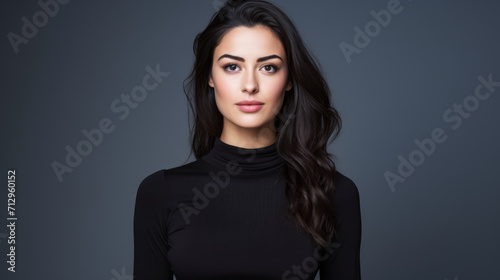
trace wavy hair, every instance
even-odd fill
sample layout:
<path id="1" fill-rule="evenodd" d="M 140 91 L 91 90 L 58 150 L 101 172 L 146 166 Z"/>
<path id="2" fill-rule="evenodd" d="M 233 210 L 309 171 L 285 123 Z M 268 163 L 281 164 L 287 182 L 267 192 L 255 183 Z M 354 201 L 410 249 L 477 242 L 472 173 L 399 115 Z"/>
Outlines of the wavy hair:
<path id="1" fill-rule="evenodd" d="M 228 30 L 237 26 L 253 27 L 257 25 L 267 26 L 277 35 L 284 47 L 288 64 L 288 76 L 293 85 L 292 89 L 286 92 L 283 104 L 275 119 L 278 153 L 286 163 L 284 173 L 286 184 L 285 192 L 288 202 L 287 216 L 309 236 L 312 243 L 316 246 L 326 247 L 332 244 L 336 235 L 334 209 L 330 200 L 335 188 L 336 167 L 327 150 L 330 137 L 332 142 L 338 135 L 341 128 L 341 119 L 337 111 L 330 104 L 330 91 L 318 62 L 305 45 L 293 23 L 285 13 L 273 4 L 262 0 L 241 1 L 237 0 L 228 0 L 212 17 L 207 27 L 195 37 L 193 48 L 195 59 L 190 75 L 184 80 L 184 92 L 187 96 L 194 123 L 190 122 L 191 153 L 198 159 L 207 154 L 213 147 L 215 138 L 221 136 L 223 125 L 223 117 L 216 106 L 214 90 L 208 83 L 212 67 L 214 50 Z"/>

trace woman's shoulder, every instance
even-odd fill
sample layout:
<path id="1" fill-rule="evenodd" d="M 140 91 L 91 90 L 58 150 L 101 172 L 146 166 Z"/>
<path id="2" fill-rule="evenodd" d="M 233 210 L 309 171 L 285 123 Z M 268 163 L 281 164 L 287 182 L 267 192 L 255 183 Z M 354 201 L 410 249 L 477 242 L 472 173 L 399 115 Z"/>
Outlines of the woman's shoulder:
<path id="1" fill-rule="evenodd" d="M 195 177 L 199 174 L 206 174 L 205 170 L 206 168 L 200 160 L 197 160 L 181 165 L 165 169 L 161 169 L 150 173 L 143 177 L 138 189 L 138 193 L 146 192 L 152 195 L 166 195 L 170 188 L 179 188 L 179 186 L 185 186 L 188 179 Z"/>
<path id="2" fill-rule="evenodd" d="M 335 180 L 335 185 L 333 198 L 337 201 L 355 202 L 359 202 L 359 191 L 357 186 L 353 180 L 339 171 L 336 171 Z"/>
<path id="3" fill-rule="evenodd" d="M 144 177 L 141 181 L 137 190 L 137 196 L 147 199 L 151 199 L 157 197 L 162 194 L 166 194 L 167 190 L 167 187 L 165 175 L 165 169 L 161 169 L 154 172 L 150 173 Z"/>
<path id="4" fill-rule="evenodd" d="M 352 237 L 361 235 L 361 209 L 359 192 L 357 186 L 352 179 L 337 171 L 336 175 L 334 193 L 331 201 L 333 205 L 337 221 L 337 227 L 340 228 Z"/>

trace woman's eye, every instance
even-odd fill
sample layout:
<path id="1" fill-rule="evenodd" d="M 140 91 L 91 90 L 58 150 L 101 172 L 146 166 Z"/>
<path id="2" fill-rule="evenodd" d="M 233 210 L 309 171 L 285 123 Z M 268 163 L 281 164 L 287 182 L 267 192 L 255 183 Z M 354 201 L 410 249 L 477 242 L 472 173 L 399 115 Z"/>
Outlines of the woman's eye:
<path id="1" fill-rule="evenodd" d="M 263 67 L 266 72 L 275 72 L 279 69 L 276 66 L 272 65 L 266 65 Z M 275 71 L 272 71 L 273 70 Z"/>
<path id="2" fill-rule="evenodd" d="M 238 66 L 234 64 L 229 64 L 225 66 L 224 67 L 225 70 L 229 70 L 229 72 L 234 72 Z"/>
<path id="3" fill-rule="evenodd" d="M 275 72 L 279 69 L 277 66 L 273 65 L 266 65 L 261 68 L 265 71 L 270 73 Z M 235 64 L 228 64 L 224 66 L 223 69 L 229 72 L 235 72 L 239 67 Z"/>

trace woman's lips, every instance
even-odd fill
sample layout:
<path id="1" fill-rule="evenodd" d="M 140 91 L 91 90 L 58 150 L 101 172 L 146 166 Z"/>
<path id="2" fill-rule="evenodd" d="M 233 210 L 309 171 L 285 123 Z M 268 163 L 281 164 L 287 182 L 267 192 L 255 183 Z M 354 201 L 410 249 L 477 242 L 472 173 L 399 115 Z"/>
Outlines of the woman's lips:
<path id="1" fill-rule="evenodd" d="M 251 112 L 255 112 L 259 110 L 264 106 L 263 104 L 253 105 L 243 104 L 245 105 L 237 105 L 240 110 L 244 112 L 250 113 Z"/>

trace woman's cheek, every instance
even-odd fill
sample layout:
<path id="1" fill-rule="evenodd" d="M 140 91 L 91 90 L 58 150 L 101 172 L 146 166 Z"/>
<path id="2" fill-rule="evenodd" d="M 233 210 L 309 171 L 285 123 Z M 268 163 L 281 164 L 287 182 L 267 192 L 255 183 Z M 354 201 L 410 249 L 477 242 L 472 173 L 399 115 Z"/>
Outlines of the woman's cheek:
<path id="1" fill-rule="evenodd" d="M 267 98 L 277 101 L 281 99 L 283 92 L 284 94 L 286 84 L 285 83 L 285 79 L 279 80 L 269 81 L 269 83 L 266 83 L 265 88 L 261 88 L 261 90 L 265 90 L 267 93 Z"/>
<path id="2" fill-rule="evenodd" d="M 234 99 L 232 92 L 235 92 L 231 90 L 232 86 L 227 80 L 216 80 L 215 83 L 217 85 L 215 94 L 216 98 L 216 103 L 219 110 L 220 111 L 224 113 L 229 112 L 233 104 L 237 102 L 237 101 L 232 100 Z"/>

